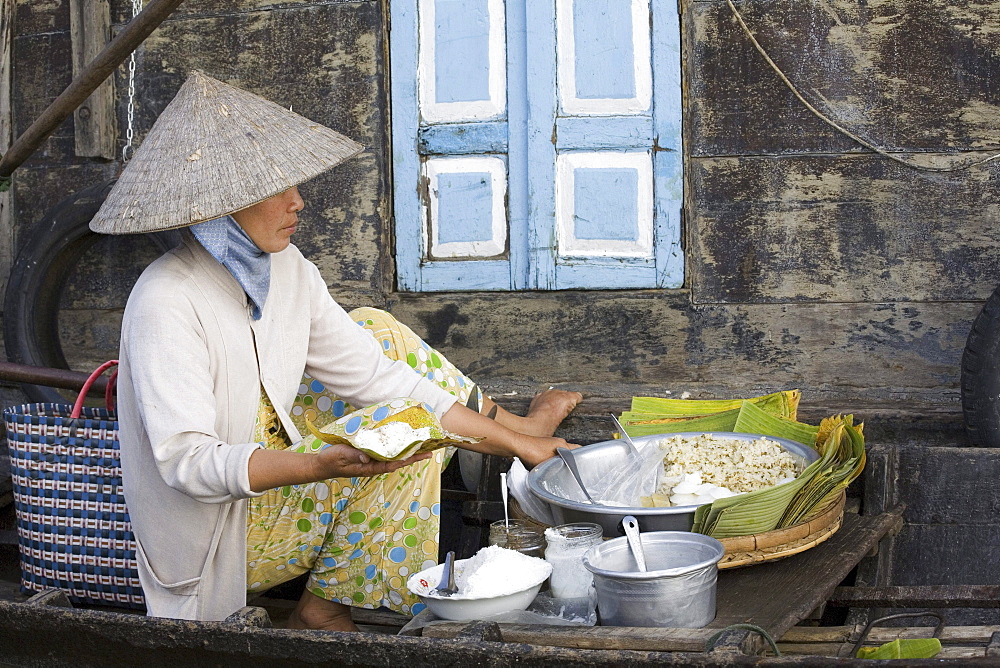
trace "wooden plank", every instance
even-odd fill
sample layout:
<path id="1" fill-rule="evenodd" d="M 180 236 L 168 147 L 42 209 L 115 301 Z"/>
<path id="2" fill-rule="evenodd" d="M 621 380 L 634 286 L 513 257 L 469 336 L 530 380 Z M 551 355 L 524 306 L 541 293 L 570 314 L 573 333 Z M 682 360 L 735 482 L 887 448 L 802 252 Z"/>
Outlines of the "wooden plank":
<path id="1" fill-rule="evenodd" d="M 15 5 L 15 0 L 0 0 L 0 155 L 6 152 L 12 140 L 12 117 L 11 90 L 13 25 Z M 11 194 L 9 190 L 0 193 L 0 295 L 4 292 L 13 259 L 14 240 L 11 213 Z"/>
<path id="2" fill-rule="evenodd" d="M 1000 586 L 978 585 L 931 585 L 918 586 L 838 587 L 831 596 L 829 604 L 848 607 L 937 608 L 1000 608 Z"/>
<path id="3" fill-rule="evenodd" d="M 996 524 L 906 524 L 897 539 L 897 559 L 893 569 L 894 582 L 909 586 L 972 585 L 993 586 L 996 582 L 996 559 L 997 547 L 1000 543 L 1000 525 Z M 995 607 L 991 609 L 973 608 L 948 610 L 948 623 L 969 625 L 998 623 L 1000 616 Z"/>
<path id="4" fill-rule="evenodd" d="M 994 169 L 990 166 L 947 175 L 923 175 L 878 156 L 790 156 L 785 158 L 729 157 L 693 159 L 688 164 L 690 199 L 688 271 L 695 303 L 890 302 L 986 300 L 1000 280 L 1000 195 L 994 186 Z M 856 330 L 859 336 L 887 336 L 874 325 Z M 975 216 L 969 216 L 964 202 L 979 202 Z"/>
<path id="5" fill-rule="evenodd" d="M 17 34 L 13 40 L 11 57 L 18 67 L 13 73 L 12 94 L 16 96 L 16 103 L 13 107 L 13 138 L 17 137 L 31 125 L 72 81 L 72 48 L 68 30 L 57 32 L 44 32 L 36 34 Z M 73 124 L 71 119 L 67 118 L 18 169 L 17 188 L 21 189 L 24 170 L 34 167 L 57 164 L 64 167 L 75 159 Z M 18 197 L 14 203 L 15 208 L 32 206 L 43 210 L 56 201 L 43 197 Z M 15 225 L 21 226 L 21 217 L 15 209 L 14 215 Z M 21 17 L 25 12 L 19 9 L 16 16 Z M 46 57 L 37 57 L 41 53 Z"/>
<path id="6" fill-rule="evenodd" d="M 110 75 L 74 112 L 75 151 L 78 156 L 114 159 L 116 151 L 116 122 L 114 102 L 114 78 Z M 103 50 L 110 38 L 110 5 L 108 0 L 70 0 L 70 28 L 72 44 L 73 77 L 79 76 L 86 66 Z"/>
<path id="7" fill-rule="evenodd" d="M 587 649 L 625 649 L 649 651 L 703 651 L 706 642 L 715 631 L 704 629 L 672 629 L 625 627 L 590 627 L 543 625 L 530 625 L 499 623 L 503 641 L 548 646 Z M 468 622 L 435 622 L 423 628 L 422 637 L 455 638 Z"/>
<path id="8" fill-rule="evenodd" d="M 917 475 L 904 475 L 899 478 L 899 494 L 908 501 L 907 520 L 914 524 L 993 525 L 1000 523 L 997 512 L 1000 507 L 1000 490 L 995 482 L 1000 475 L 1000 451 L 988 448 L 901 448 L 899 454 L 900 471 L 912 471 Z M 961 472 L 960 484 L 956 483 L 957 472 Z"/>
<path id="9" fill-rule="evenodd" d="M 457 123 L 420 127 L 417 132 L 417 143 L 418 151 L 423 154 L 450 155 L 466 155 L 476 153 L 506 153 L 508 147 L 507 122 Z"/>
<path id="10" fill-rule="evenodd" d="M 653 392 L 658 396 L 677 396 L 689 390 L 693 398 L 747 396 L 760 389 L 803 387 L 803 405 L 839 397 L 841 410 L 853 411 L 856 406 L 880 396 L 901 405 L 926 409 L 935 404 L 957 410 L 960 358 L 970 323 L 982 306 L 976 303 L 926 304 L 791 304 L 691 306 L 686 292 L 644 291 L 611 293 L 582 291 L 561 293 L 411 295 L 399 293 L 392 296 L 389 309 L 433 345 L 446 349 L 449 359 L 478 382 L 501 381 L 512 383 L 511 389 L 530 393 L 554 383 L 587 384 L 599 397 Z M 860 383 L 859 374 L 876 374 L 878 383 Z M 489 340 L 489 346 L 474 345 Z"/>
<path id="11" fill-rule="evenodd" d="M 863 504 L 869 513 L 882 513 L 900 502 L 899 489 L 900 470 L 899 463 L 899 447 L 877 446 L 868 448 L 868 457 L 864 477 Z M 880 542 L 878 554 L 871 558 L 865 559 L 859 564 L 855 577 L 855 585 L 885 586 L 892 582 L 892 576 L 896 543 L 895 534 Z M 886 615 L 884 609 L 858 608 L 849 609 L 846 623 L 864 625 L 872 619 Z"/>
<path id="12" fill-rule="evenodd" d="M 813 609 L 823 602 L 856 565 L 898 521 L 902 513 L 902 506 L 877 516 L 846 515 L 841 529 L 831 539 L 808 551 L 779 561 L 762 564 L 749 568 L 720 572 L 717 588 L 717 617 L 708 627 L 717 629 L 738 623 L 751 623 L 762 627 L 774 637 L 779 637 L 808 615 Z"/>
<path id="13" fill-rule="evenodd" d="M 819 643 L 841 643 L 854 642 L 859 634 L 863 631 L 863 626 L 849 626 L 819 627 L 795 626 L 781 636 L 780 642 L 794 644 Z M 992 625 L 983 626 L 944 626 L 940 638 L 943 644 L 955 644 L 988 643 L 994 634 L 1000 632 L 1000 626 Z M 869 633 L 869 639 L 873 642 L 883 643 L 899 638 L 928 638 L 933 628 L 926 626 L 911 626 L 909 627 L 873 627 Z"/>
<path id="14" fill-rule="evenodd" d="M 953 3 L 939 1 L 924 3 L 890 0 L 874 6 L 843 0 L 815 3 L 780 0 L 776 2 L 736 2 L 746 22 L 768 54 L 811 103 L 843 126 L 890 148 L 924 151 L 963 151 L 997 147 L 995 120 L 1000 112 L 996 97 L 995 35 L 1000 26 L 1000 18 L 991 2 Z M 683 3 L 689 112 L 685 119 L 686 131 L 696 140 L 685 143 L 692 155 L 780 154 L 795 151 L 855 151 L 861 148 L 814 116 L 789 90 L 753 46 L 723 0 Z"/>

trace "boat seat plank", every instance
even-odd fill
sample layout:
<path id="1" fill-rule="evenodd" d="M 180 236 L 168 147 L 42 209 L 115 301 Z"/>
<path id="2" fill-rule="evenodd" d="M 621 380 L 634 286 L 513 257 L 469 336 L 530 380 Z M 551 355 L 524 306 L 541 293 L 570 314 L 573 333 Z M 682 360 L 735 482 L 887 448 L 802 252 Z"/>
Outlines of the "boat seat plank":
<path id="1" fill-rule="evenodd" d="M 781 560 L 759 564 L 750 567 L 720 571 L 717 588 L 717 617 L 707 628 L 719 629 L 738 623 L 754 624 L 766 630 L 774 638 L 780 637 L 828 599 L 834 590 L 854 568 L 900 520 L 904 508 L 898 507 L 888 512 L 870 516 L 845 513 L 843 524 L 839 531 L 826 541 L 807 551 Z"/>

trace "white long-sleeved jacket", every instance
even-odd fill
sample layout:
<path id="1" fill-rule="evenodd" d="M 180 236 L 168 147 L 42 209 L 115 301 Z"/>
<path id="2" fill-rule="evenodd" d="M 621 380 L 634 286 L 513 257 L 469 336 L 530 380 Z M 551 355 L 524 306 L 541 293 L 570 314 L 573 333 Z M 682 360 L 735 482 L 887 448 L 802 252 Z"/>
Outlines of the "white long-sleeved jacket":
<path id="1" fill-rule="evenodd" d="M 122 327 L 118 396 L 122 468 L 126 500 L 138 545 L 137 562 L 149 614 L 183 619 L 220 620 L 245 605 L 247 497 L 256 496 L 249 487 L 248 460 L 258 443 L 251 442 L 262 385 L 293 442 L 300 436 L 288 416 L 304 371 L 356 407 L 395 397 L 412 397 L 430 404 L 441 418 L 456 398 L 418 375 L 405 363 L 389 361 L 369 333 L 357 325 L 331 297 L 319 272 L 294 246 L 272 256 L 270 291 L 260 321 L 251 320 L 246 294 L 233 277 L 186 231 L 184 244 L 152 263 L 140 277 L 128 300 Z"/>

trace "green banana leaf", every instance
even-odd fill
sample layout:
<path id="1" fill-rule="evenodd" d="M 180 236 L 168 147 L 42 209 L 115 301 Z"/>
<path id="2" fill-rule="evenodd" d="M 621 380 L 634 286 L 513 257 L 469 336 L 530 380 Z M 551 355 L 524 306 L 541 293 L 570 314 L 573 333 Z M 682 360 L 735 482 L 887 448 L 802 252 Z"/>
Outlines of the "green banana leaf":
<path id="1" fill-rule="evenodd" d="M 782 520 L 791 502 L 812 479 L 830 466 L 836 454 L 835 448 L 827 448 L 826 453 L 800 473 L 794 481 L 757 491 L 716 500 L 710 505 L 703 506 L 696 511 L 693 530 L 718 538 L 732 537 L 770 531 L 777 527 Z M 819 428 L 770 414 L 748 401 L 742 404 L 734 431 L 741 433 L 752 433 L 792 440 L 813 447 L 819 432 Z"/>
<path id="2" fill-rule="evenodd" d="M 814 448 L 819 428 L 765 412 L 766 411 L 748 401 L 743 403 L 733 431 L 744 433 L 761 434 L 795 441 Z"/>
<path id="3" fill-rule="evenodd" d="M 897 639 L 877 647 L 860 647 L 856 654 L 856 658 L 877 660 L 894 659 L 910 659 L 933 658 L 941 651 L 942 647 L 939 638 L 927 638 L 923 639 Z"/>
<path id="4" fill-rule="evenodd" d="M 739 407 L 727 411 L 680 420 L 665 422 L 639 423 L 630 423 L 625 413 L 620 420 L 624 431 L 630 436 L 634 437 L 658 434 L 665 434 L 687 432 L 733 432 L 740 412 Z"/>
<path id="5" fill-rule="evenodd" d="M 704 400 L 674 399 L 651 397 L 632 397 L 631 412 L 622 415 L 633 415 L 637 419 L 641 419 L 641 414 L 649 414 L 665 418 L 702 416 L 739 408 L 745 400 L 758 405 L 766 411 L 794 419 L 801 394 L 799 390 L 786 390 L 754 398 L 726 400 Z"/>

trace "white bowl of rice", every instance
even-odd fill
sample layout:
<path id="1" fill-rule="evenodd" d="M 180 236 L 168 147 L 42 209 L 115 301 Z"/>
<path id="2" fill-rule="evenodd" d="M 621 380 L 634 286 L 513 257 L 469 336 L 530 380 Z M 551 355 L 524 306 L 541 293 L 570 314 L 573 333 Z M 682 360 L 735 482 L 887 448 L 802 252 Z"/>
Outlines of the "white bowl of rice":
<path id="1" fill-rule="evenodd" d="M 414 574 L 407 580 L 407 586 L 433 614 L 442 619 L 458 621 L 484 619 L 497 614 L 527 609 L 534 600 L 542 585 L 552 572 L 552 566 L 547 561 L 498 546 L 488 546 L 480 550 L 472 558 L 455 561 L 455 580 L 458 592 L 451 596 L 436 595 L 434 591 L 442 579 L 444 566 L 440 564 Z"/>

